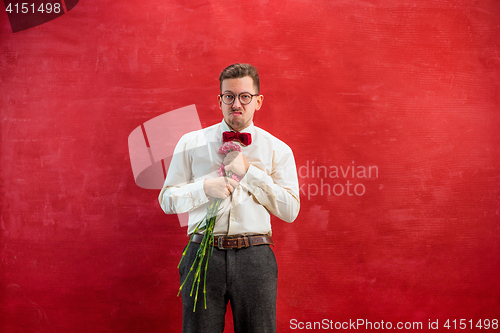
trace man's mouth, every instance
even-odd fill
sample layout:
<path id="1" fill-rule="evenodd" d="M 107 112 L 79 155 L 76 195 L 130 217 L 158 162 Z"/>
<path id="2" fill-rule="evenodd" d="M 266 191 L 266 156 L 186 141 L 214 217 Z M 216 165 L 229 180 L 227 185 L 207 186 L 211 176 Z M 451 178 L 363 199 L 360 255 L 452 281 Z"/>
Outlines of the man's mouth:
<path id="1" fill-rule="evenodd" d="M 233 115 L 242 115 L 242 111 L 234 111 L 230 113 Z"/>

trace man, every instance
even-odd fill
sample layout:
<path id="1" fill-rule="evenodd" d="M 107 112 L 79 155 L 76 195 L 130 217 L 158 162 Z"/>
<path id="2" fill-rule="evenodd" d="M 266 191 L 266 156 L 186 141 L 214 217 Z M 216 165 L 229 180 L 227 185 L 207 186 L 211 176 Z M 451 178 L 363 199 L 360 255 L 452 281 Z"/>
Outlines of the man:
<path id="1" fill-rule="evenodd" d="M 221 93 L 217 99 L 223 115 L 222 122 L 204 129 L 186 134 L 182 137 L 176 147 L 163 188 L 159 196 L 159 202 L 165 213 L 178 213 L 189 212 L 188 234 L 192 233 L 207 211 L 206 207 L 218 198 L 223 199 L 214 229 L 215 241 L 214 248 L 209 258 L 206 285 L 207 307 L 198 305 L 193 312 L 194 296 L 190 296 L 193 274 L 189 278 L 181 293 L 183 304 L 183 332 L 210 333 L 222 333 L 224 329 L 226 306 L 230 302 L 233 315 L 235 333 L 253 333 L 276 332 L 277 265 L 272 248 L 270 213 L 287 222 L 293 222 L 297 216 L 300 208 L 298 179 L 292 150 L 284 143 L 265 131 L 253 125 L 254 114 L 262 107 L 264 97 L 259 94 L 260 87 L 259 78 L 256 68 L 248 64 L 233 64 L 222 71 L 219 78 Z M 195 235 L 179 268 L 181 284 L 184 281 L 195 258 L 203 235 Z M 227 140 L 241 140 L 241 152 L 232 152 L 225 156 L 217 152 L 223 141 L 223 137 Z M 221 164 L 225 164 L 225 170 L 234 172 L 240 179 L 239 183 L 230 177 L 219 177 L 218 170 Z M 200 287 L 199 300 L 204 297 Z"/>

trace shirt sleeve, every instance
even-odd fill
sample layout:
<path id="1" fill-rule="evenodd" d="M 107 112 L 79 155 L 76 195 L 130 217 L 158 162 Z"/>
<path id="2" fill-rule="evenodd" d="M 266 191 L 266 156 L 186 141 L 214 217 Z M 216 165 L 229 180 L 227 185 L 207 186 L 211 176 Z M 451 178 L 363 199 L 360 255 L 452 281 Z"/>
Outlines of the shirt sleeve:
<path id="1" fill-rule="evenodd" d="M 162 189 L 159 195 L 159 203 L 164 212 L 168 214 L 175 214 L 188 212 L 210 201 L 205 194 L 203 187 L 204 179 L 198 179 L 195 183 L 191 166 L 192 156 L 189 155 L 194 151 L 188 148 L 188 139 L 184 135 L 179 141 L 174 151 L 166 178 Z"/>
<path id="2" fill-rule="evenodd" d="M 281 154 L 277 155 L 273 162 L 271 175 L 251 164 L 245 176 L 241 179 L 240 184 L 243 188 L 247 189 L 259 203 L 265 207 L 270 213 L 287 222 L 293 222 L 298 215 L 300 208 L 300 204 L 298 180 L 294 157 L 291 150 L 287 145 L 287 149 L 283 149 Z"/>

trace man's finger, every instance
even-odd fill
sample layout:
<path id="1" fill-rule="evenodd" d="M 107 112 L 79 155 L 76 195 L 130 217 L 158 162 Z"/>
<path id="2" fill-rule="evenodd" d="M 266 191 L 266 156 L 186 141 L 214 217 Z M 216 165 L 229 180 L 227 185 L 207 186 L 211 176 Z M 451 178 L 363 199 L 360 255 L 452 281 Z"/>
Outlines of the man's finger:
<path id="1" fill-rule="evenodd" d="M 228 181 L 231 186 L 235 188 L 240 184 L 235 180 L 231 178 L 227 178 Z"/>

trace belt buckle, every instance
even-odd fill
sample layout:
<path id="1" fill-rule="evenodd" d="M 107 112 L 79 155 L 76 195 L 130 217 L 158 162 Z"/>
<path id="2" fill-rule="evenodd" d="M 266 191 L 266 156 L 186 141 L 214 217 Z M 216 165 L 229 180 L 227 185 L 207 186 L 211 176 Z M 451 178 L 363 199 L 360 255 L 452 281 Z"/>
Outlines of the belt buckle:
<path id="1" fill-rule="evenodd" d="M 224 248 L 223 245 L 224 236 L 218 236 L 218 248 L 221 250 L 227 250 L 227 248 Z"/>

